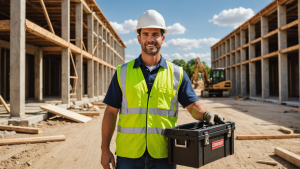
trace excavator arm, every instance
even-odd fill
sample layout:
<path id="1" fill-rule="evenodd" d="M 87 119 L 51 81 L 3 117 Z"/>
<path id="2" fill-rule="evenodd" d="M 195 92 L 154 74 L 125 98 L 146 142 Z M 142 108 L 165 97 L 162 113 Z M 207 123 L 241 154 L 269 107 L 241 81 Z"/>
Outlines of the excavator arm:
<path id="1" fill-rule="evenodd" d="M 206 69 L 205 68 L 205 67 L 201 61 L 200 58 L 198 58 L 195 60 L 195 64 L 199 66 L 196 67 L 199 67 L 202 73 L 202 79 L 204 83 L 204 84 L 208 84 L 209 83 L 208 78 L 208 73 Z"/>

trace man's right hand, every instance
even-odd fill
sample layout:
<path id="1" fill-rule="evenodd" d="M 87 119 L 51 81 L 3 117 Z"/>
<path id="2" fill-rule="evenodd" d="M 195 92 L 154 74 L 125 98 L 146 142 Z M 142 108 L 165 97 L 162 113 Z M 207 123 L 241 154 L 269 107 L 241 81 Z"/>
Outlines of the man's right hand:
<path id="1" fill-rule="evenodd" d="M 104 169 L 111 169 L 110 167 L 110 163 L 112 163 L 112 168 L 115 169 L 116 169 L 115 160 L 113 155 L 110 150 L 107 150 L 103 151 L 102 149 L 101 161 L 101 165 L 102 165 Z"/>

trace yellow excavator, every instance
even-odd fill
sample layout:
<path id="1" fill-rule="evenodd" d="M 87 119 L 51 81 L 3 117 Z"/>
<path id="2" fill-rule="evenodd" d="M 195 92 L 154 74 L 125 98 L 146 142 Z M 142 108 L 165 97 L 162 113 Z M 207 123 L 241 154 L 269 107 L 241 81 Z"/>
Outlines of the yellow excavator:
<path id="1" fill-rule="evenodd" d="M 204 90 L 201 91 L 201 96 L 204 97 L 208 97 L 213 95 L 217 95 L 225 97 L 229 97 L 229 90 L 233 89 L 232 88 L 232 82 L 229 80 L 224 80 L 226 79 L 225 74 L 225 69 L 219 68 L 217 68 L 211 69 L 210 75 L 211 75 L 209 80 L 208 75 L 208 73 L 203 64 L 200 60 L 200 58 L 197 58 L 195 61 L 195 71 L 192 77 L 191 78 L 191 83 L 194 84 L 198 82 L 198 77 L 199 67 L 202 72 L 202 77 L 204 85 Z"/>

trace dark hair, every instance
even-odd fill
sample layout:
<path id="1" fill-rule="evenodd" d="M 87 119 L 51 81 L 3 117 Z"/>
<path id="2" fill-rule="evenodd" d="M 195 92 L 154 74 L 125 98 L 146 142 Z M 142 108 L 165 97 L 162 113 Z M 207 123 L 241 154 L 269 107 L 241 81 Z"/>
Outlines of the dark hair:
<path id="1" fill-rule="evenodd" d="M 138 29 L 137 31 L 140 36 L 141 36 L 141 29 Z M 164 35 L 164 30 L 162 29 L 160 29 L 162 36 Z"/>

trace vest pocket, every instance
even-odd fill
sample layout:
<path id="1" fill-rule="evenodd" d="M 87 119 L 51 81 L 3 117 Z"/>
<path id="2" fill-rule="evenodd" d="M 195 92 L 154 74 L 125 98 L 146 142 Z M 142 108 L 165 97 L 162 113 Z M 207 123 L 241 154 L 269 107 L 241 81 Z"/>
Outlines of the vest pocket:
<path id="1" fill-rule="evenodd" d="M 170 110 L 170 107 L 172 99 L 175 97 L 176 91 L 176 90 L 169 89 L 165 88 L 159 88 L 158 91 L 158 97 L 157 101 L 158 99 L 157 107 L 160 109 Z"/>

